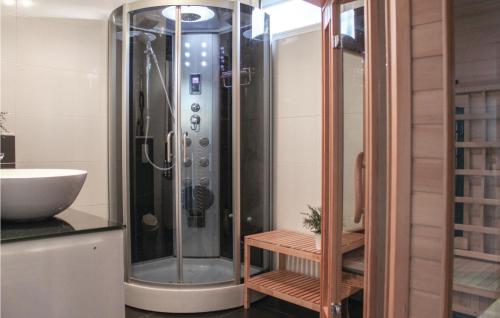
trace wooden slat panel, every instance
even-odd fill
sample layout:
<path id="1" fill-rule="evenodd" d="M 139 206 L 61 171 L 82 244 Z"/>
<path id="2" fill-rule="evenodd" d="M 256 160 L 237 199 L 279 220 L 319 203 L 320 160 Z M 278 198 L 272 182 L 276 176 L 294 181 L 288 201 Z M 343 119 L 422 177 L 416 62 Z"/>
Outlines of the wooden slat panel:
<path id="1" fill-rule="evenodd" d="M 434 57 L 430 57 L 414 59 L 412 63 L 412 73 L 413 91 L 434 90 L 443 88 L 443 58 L 440 56 L 436 56 Z"/>
<path id="2" fill-rule="evenodd" d="M 468 142 L 456 142 L 455 144 L 457 148 L 500 148 L 500 142 L 496 141 L 470 141 Z"/>
<path id="3" fill-rule="evenodd" d="M 455 224 L 455 228 L 456 230 L 460 230 L 472 232 L 477 232 L 487 234 L 496 235 L 500 235 L 500 228 L 494 227 L 479 226 L 475 225 L 459 224 Z"/>
<path id="4" fill-rule="evenodd" d="M 412 140 L 413 138 L 412 156 L 415 158 L 425 158 L 442 159 L 444 154 L 443 151 L 443 127 L 440 125 L 414 125 L 413 127 Z"/>
<path id="5" fill-rule="evenodd" d="M 412 179 L 413 191 L 426 192 L 438 193 L 442 193 L 443 189 L 443 174 L 444 164 L 442 160 L 434 159 L 414 159 L 412 166 Z"/>
<path id="6" fill-rule="evenodd" d="M 459 169 L 455 170 L 455 175 L 474 176 L 491 176 L 500 177 L 500 170 L 490 170 L 472 169 Z"/>
<path id="7" fill-rule="evenodd" d="M 456 197 L 454 201 L 459 203 L 474 204 L 489 205 L 496 206 L 500 206 L 500 199 L 492 199 L 476 197 Z"/>
<path id="8" fill-rule="evenodd" d="M 442 19 L 442 5 L 441 1 L 435 0 L 430 1 L 426 0 L 412 0 L 411 3 L 412 18 L 411 20 L 413 26 L 434 22 L 441 21 Z"/>
<path id="9" fill-rule="evenodd" d="M 442 210 L 442 206 L 444 206 L 444 196 L 441 194 L 418 192 L 414 192 L 412 196 L 412 224 L 417 225 L 423 225 L 437 227 L 444 227 L 444 218 L 436 217 Z"/>
<path id="10" fill-rule="evenodd" d="M 413 42 L 418 44 L 412 46 L 412 54 L 413 58 L 429 57 L 432 56 L 442 55 L 442 25 L 441 20 L 437 22 L 431 23 L 415 26 L 412 31 L 412 38 Z"/>
<path id="11" fill-rule="evenodd" d="M 411 244 L 411 254 L 413 258 L 418 258 L 430 260 L 433 260 L 437 262 L 442 262 L 444 257 L 443 253 L 442 248 L 437 242 L 441 242 L 444 238 L 444 234 L 442 228 L 423 226 L 413 225 L 412 228 L 411 235 L 412 239 Z"/>
<path id="12" fill-rule="evenodd" d="M 413 318 L 432 317 L 438 317 L 437 313 L 441 312 L 441 300 L 438 296 L 413 290 L 411 290 L 410 295 L 410 304 L 409 317 Z"/>
<path id="13" fill-rule="evenodd" d="M 439 295 L 441 281 L 440 280 L 442 269 L 442 263 L 431 260 L 422 259 L 418 258 L 412 258 L 411 265 L 411 287 L 416 290 L 436 295 Z"/>
<path id="14" fill-rule="evenodd" d="M 413 94 L 412 103 L 413 104 L 412 109 L 413 110 L 412 117 L 412 122 L 415 124 L 442 124 L 444 116 L 442 111 L 443 97 L 443 92 L 440 88 L 439 90 L 423 91 L 417 92 Z"/>

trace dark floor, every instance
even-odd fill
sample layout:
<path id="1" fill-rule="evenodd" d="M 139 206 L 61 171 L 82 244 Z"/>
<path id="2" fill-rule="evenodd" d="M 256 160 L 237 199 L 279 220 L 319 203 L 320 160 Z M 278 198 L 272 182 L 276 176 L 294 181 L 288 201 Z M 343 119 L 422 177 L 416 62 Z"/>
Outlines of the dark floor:
<path id="1" fill-rule="evenodd" d="M 129 307 L 126 308 L 126 318 L 172 318 L 176 317 L 183 318 L 272 318 L 312 318 L 319 317 L 319 314 L 313 311 L 285 302 L 271 297 L 267 297 L 260 301 L 253 303 L 249 310 L 245 310 L 241 308 L 230 310 L 200 314 L 163 314 L 144 311 Z"/>
<path id="2" fill-rule="evenodd" d="M 200 314 L 164 314 L 144 311 L 129 307 L 126 308 L 126 318 L 211 318 L 314 318 L 319 317 L 318 313 L 271 297 L 267 297 L 260 301 L 253 303 L 250 309 L 247 310 L 240 308 L 224 311 Z M 361 318 L 361 312 L 359 304 L 351 302 L 349 303 L 350 313 L 349 317 L 354 318 Z"/>

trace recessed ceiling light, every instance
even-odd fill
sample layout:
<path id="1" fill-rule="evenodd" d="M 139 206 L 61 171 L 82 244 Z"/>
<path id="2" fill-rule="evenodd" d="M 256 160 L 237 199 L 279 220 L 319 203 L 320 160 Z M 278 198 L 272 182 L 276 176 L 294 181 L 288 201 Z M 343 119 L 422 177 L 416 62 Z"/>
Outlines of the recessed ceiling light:
<path id="1" fill-rule="evenodd" d="M 189 23 L 206 21 L 212 19 L 215 15 L 214 11 L 204 6 L 181 6 L 181 14 L 182 22 L 186 22 Z M 170 20 L 175 20 L 176 16 L 176 6 L 169 6 L 162 11 L 163 16 Z"/>

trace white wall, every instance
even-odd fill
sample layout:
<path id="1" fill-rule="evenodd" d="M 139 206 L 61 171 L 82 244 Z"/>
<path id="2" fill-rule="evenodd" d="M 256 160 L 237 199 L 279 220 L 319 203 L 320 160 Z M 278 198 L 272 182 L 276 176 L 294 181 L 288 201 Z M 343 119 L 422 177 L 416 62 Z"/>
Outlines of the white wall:
<path id="1" fill-rule="evenodd" d="M 307 204 L 320 207 L 321 201 L 321 54 L 321 33 L 319 29 L 288 37 L 273 42 L 273 100 L 274 114 L 273 118 L 274 132 L 274 158 L 273 167 L 274 197 L 273 208 L 275 228 L 307 232 L 302 225 L 303 216 L 300 212 L 307 212 Z"/>
<path id="2" fill-rule="evenodd" d="M 11 7 L 3 6 L 1 24 L 2 42 L 1 71 L 1 110 L 9 112 L 7 126 L 16 136 L 16 159 L 18 168 L 67 168 L 88 170 L 88 175 L 85 186 L 72 207 L 104 217 L 108 217 L 107 171 L 107 20 L 103 19 L 53 18 L 48 14 L 43 2 L 35 2 L 32 8 Z M 64 5 L 60 3 L 58 14 L 63 16 Z"/>

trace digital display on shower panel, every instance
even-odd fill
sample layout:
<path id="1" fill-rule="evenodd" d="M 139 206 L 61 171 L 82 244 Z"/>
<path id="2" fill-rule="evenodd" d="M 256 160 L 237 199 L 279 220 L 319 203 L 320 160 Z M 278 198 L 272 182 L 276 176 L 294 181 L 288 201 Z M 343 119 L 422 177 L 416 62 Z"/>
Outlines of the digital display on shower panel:
<path id="1" fill-rule="evenodd" d="M 193 95 L 200 95 L 201 93 L 201 74 L 191 74 L 190 77 L 190 94 Z"/>

